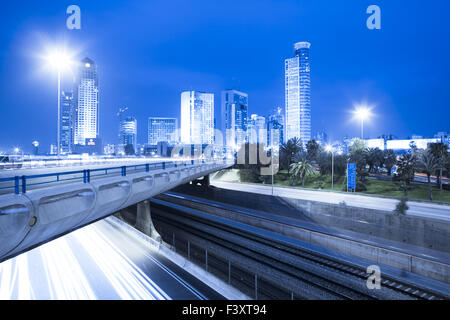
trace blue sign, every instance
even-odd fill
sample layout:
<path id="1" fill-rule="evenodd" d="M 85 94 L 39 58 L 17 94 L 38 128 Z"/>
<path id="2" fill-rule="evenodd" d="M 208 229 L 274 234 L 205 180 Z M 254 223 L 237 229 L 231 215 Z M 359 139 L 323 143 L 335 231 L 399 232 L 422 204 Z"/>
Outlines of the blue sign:
<path id="1" fill-rule="evenodd" d="M 350 191 L 356 191 L 356 164 L 352 163 L 349 163 L 347 166 L 347 190 Z"/>
<path id="2" fill-rule="evenodd" d="M 391 175 L 393 175 L 397 173 L 397 168 L 395 167 L 394 166 L 391 170 Z"/>

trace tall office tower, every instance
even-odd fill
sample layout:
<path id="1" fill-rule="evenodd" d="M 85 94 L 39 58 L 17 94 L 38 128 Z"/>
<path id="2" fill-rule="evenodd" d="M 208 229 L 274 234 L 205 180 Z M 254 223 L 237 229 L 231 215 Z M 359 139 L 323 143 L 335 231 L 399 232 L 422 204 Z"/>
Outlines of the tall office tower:
<path id="1" fill-rule="evenodd" d="M 84 58 L 81 62 L 76 79 L 74 94 L 74 102 L 75 106 L 74 111 L 74 144 L 81 145 L 85 145 L 87 139 L 95 139 L 98 137 L 99 129 L 98 117 L 99 111 L 99 98 L 97 68 L 96 64 L 90 58 Z"/>
<path id="2" fill-rule="evenodd" d="M 311 124 L 310 77 L 310 48 L 311 44 L 307 42 L 300 42 L 295 44 L 295 57 L 285 60 L 285 87 L 286 119 L 286 141 L 295 137 L 301 140 L 304 145 L 311 140 Z"/>
<path id="3" fill-rule="evenodd" d="M 267 141 L 267 145 L 272 147 L 277 147 L 284 143 L 284 137 L 285 119 L 282 107 L 277 107 L 271 115 L 268 116 L 267 127 L 267 135 L 268 133 Z"/>
<path id="4" fill-rule="evenodd" d="M 222 132 L 225 138 L 225 142 L 226 146 L 230 146 L 238 150 L 246 140 L 248 117 L 248 94 L 234 90 L 227 90 L 222 92 L 221 100 Z"/>
<path id="5" fill-rule="evenodd" d="M 73 93 L 70 91 L 61 91 L 61 110 L 59 123 L 60 127 L 60 153 L 65 154 L 71 153 L 73 140 L 73 124 L 72 120 L 73 112 Z"/>
<path id="6" fill-rule="evenodd" d="M 137 151 L 137 122 L 136 118 L 132 116 L 128 116 L 120 120 L 119 139 L 119 144 L 123 145 L 125 147 L 128 145 L 132 145 L 135 152 Z"/>
<path id="7" fill-rule="evenodd" d="M 187 91 L 182 93 L 181 98 L 181 142 L 188 144 L 214 144 L 214 94 L 210 93 L 205 93 L 193 91 Z"/>
<path id="8" fill-rule="evenodd" d="M 167 142 L 172 145 L 177 143 L 179 139 L 178 138 L 178 119 L 174 118 L 158 118 L 152 117 L 148 119 L 148 145 L 156 145 L 160 142 Z"/>
<path id="9" fill-rule="evenodd" d="M 251 144 L 262 143 L 266 144 L 267 140 L 267 134 L 266 121 L 265 117 L 257 115 L 258 114 L 253 114 L 250 119 L 248 123 L 247 130 L 247 141 Z"/>

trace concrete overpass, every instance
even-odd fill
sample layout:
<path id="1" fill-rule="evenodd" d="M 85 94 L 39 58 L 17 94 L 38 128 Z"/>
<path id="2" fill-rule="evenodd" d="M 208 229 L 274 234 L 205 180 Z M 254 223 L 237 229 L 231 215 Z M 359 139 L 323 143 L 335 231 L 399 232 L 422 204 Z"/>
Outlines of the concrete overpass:
<path id="1" fill-rule="evenodd" d="M 190 182 L 233 165 L 231 160 L 216 159 L 217 160 L 198 160 L 143 163 L 111 167 L 104 165 L 91 168 L 79 167 L 74 171 L 70 171 L 66 168 L 16 170 L 7 176 L 0 176 L 0 252 L 0 262 L 93 222 L 104 218 L 124 208 L 141 203 L 143 226 L 150 221 L 149 205 L 144 202 L 157 194 L 171 189 L 178 185 Z"/>

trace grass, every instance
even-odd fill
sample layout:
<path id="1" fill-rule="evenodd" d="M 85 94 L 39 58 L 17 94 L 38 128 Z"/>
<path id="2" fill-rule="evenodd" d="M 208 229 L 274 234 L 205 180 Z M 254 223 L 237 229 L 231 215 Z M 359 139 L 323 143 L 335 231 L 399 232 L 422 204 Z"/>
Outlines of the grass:
<path id="1" fill-rule="evenodd" d="M 359 192 L 359 194 L 366 194 L 386 196 L 399 198 L 403 197 L 403 193 L 395 183 L 391 181 L 386 181 L 371 179 L 366 179 L 365 184 L 368 190 Z M 325 190 L 331 190 L 331 175 L 325 175 L 323 176 L 319 175 L 309 178 L 305 182 L 305 188 Z M 428 185 L 417 185 L 411 185 L 411 189 L 408 193 L 408 199 L 429 200 L 429 192 Z M 273 178 L 276 185 L 284 186 L 301 187 L 301 180 L 292 186 L 288 174 L 286 170 L 285 170 L 280 172 Z M 433 200 L 439 202 L 450 202 L 450 191 L 441 191 L 433 184 Z M 334 190 L 337 191 L 346 191 L 346 181 L 345 177 L 335 177 Z"/>

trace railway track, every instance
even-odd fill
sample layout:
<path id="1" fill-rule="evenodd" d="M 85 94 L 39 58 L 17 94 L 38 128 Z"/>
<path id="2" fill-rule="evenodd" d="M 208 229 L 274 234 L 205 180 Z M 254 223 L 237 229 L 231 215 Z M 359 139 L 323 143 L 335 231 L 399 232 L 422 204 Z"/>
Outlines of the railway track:
<path id="1" fill-rule="evenodd" d="M 171 194 L 164 194 L 152 200 L 152 213 L 157 223 L 176 230 L 178 237 L 189 239 L 216 252 L 224 252 L 228 257 L 239 256 L 233 263 L 239 264 L 241 268 L 253 271 L 269 282 L 274 279 L 277 285 L 295 284 L 287 288 L 298 297 L 302 299 L 354 299 L 358 300 L 373 299 L 406 299 L 434 300 L 449 299 L 449 296 L 387 275 L 382 276 L 382 288 L 378 290 L 369 290 L 366 285 L 369 276 L 366 272 L 366 268 L 336 258 L 307 246 L 301 246 L 271 232 L 226 219 L 221 216 L 239 215 L 246 214 L 241 211 L 237 212 L 222 208 L 217 204 L 212 205 L 198 199 L 185 196 L 181 197 Z M 253 214 L 246 218 L 256 219 Z"/>

